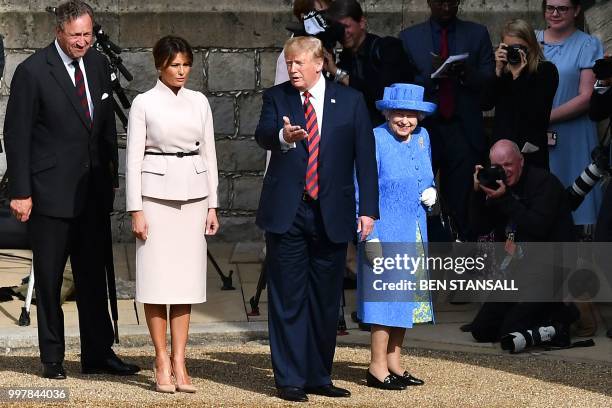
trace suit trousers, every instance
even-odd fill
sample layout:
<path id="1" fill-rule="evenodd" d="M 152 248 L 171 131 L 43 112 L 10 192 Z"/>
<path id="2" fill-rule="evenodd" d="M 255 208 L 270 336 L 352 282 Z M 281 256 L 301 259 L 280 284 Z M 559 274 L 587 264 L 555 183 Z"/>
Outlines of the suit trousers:
<path id="1" fill-rule="evenodd" d="M 276 386 L 311 387 L 330 384 L 332 364 L 336 343 L 336 334 L 346 255 L 347 243 L 334 243 L 330 241 L 325 231 L 318 201 L 301 201 L 293 223 L 289 230 L 282 234 L 266 232 L 267 256 L 268 316 L 271 356 Z"/>
<path id="2" fill-rule="evenodd" d="M 78 216 L 71 218 L 57 218 L 33 213 L 28 223 L 28 229 L 33 255 L 39 344 L 41 361 L 45 363 L 63 362 L 65 349 L 63 312 L 61 308 L 60 297 L 63 273 L 68 256 L 70 257 L 76 291 L 81 347 L 81 362 L 94 362 L 107 357 L 112 354 L 113 330 L 108 310 L 108 303 L 104 253 L 106 234 L 110 234 L 110 221 L 108 213 L 103 205 L 107 202 L 96 196 L 91 182 L 85 209 Z"/>
<path id="3" fill-rule="evenodd" d="M 545 302 L 539 303 L 523 302 L 519 303 L 505 302 L 485 302 L 477 314 L 472 323 L 472 334 L 476 341 L 481 342 L 498 342 L 503 335 L 514 332 L 519 332 L 537 327 L 550 325 L 554 322 L 562 322 L 568 324 L 575 320 L 574 313 L 571 306 L 567 306 L 562 303 L 553 302 L 549 303 Z"/>
<path id="4" fill-rule="evenodd" d="M 482 164 L 482 153 L 477 152 L 469 141 L 468 136 L 469 129 L 464 129 L 464 125 L 460 119 L 456 117 L 446 120 L 437 117 L 433 118 L 427 118 L 423 125 L 430 133 L 432 153 L 432 164 L 434 175 L 439 171 L 440 183 L 440 191 L 442 210 L 445 214 L 449 215 L 453 223 L 453 227 L 459 239 L 463 241 L 475 238 L 472 233 L 468 220 L 468 210 L 469 196 L 473 186 L 473 173 L 476 164 Z"/>

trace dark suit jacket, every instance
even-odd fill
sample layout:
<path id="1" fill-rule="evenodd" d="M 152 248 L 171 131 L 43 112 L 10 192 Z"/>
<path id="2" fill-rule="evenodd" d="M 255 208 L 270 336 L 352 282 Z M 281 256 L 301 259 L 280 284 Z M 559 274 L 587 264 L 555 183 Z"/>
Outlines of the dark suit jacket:
<path id="1" fill-rule="evenodd" d="M 117 142 L 110 81 L 110 71 L 105 57 L 93 49 L 88 51 L 83 60 L 94 111 L 94 121 L 92 129 L 77 98 L 75 88 L 53 42 L 47 47 L 36 52 L 18 66 L 13 77 L 4 126 L 4 133 L 9 181 L 9 193 L 11 198 L 23 198 L 31 196 L 33 200 L 33 211 L 42 215 L 57 217 L 75 217 L 84 209 L 89 188 L 95 188 L 99 198 L 104 201 L 108 209 L 112 209 L 113 186 L 117 186 Z M 104 93 L 109 96 L 102 100 Z"/>
<path id="2" fill-rule="evenodd" d="M 455 43 L 450 45 L 452 54 L 470 53 L 466 63 L 466 72 L 463 82 L 455 81 L 455 114 L 462 119 L 466 136 L 473 148 L 482 153 L 487 149 L 483 127 L 481 103 L 481 94 L 484 88 L 494 76 L 494 70 L 495 66 L 491 42 L 486 26 L 456 19 Z M 429 20 L 423 23 L 407 28 L 399 34 L 409 57 L 420 71 L 415 78 L 416 83 L 425 87 L 425 99 L 438 104 L 438 83 L 429 76 L 434 72 L 431 53 L 435 51 L 433 41 L 431 24 Z"/>
<path id="3" fill-rule="evenodd" d="M 378 218 L 378 179 L 376 163 L 374 138 L 367 109 L 362 95 L 353 89 L 327 81 L 325 90 L 324 111 L 319 154 L 319 201 L 326 233 L 332 242 L 348 242 L 355 236 L 356 220 L 354 177 L 355 171 L 359 188 L 360 214 Z M 279 133 L 283 126 L 283 116 L 289 117 L 292 124 L 306 128 L 303 107 L 299 92 L 288 81 L 264 91 L 263 106 L 255 137 L 260 146 L 272 152 L 270 161 L 263 185 L 256 222 L 259 227 L 272 233 L 286 233 L 294 220 L 304 189 L 308 153 L 305 141 L 296 143 L 296 148 L 281 152 Z"/>

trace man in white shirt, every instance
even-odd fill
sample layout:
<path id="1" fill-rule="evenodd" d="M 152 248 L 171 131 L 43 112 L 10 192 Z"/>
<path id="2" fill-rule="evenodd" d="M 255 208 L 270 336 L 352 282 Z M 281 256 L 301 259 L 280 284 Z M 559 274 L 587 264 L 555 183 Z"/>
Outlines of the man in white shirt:
<path id="1" fill-rule="evenodd" d="M 325 80 L 321 73 L 323 66 L 323 46 L 315 37 L 296 37 L 287 41 L 284 49 L 289 76 L 289 81 L 266 90 L 263 95 L 263 106 L 255 137 L 261 147 L 271 151 L 270 163 L 264 180 L 256 222 L 266 232 L 269 327 L 271 354 L 276 386 L 281 398 L 292 401 L 307 401 L 307 393 L 336 397 L 348 397 L 351 392 L 334 386 L 331 381 L 331 373 L 347 243 L 352 240 L 357 229 L 362 240 L 371 232 L 374 219 L 378 217 L 378 181 L 373 133 L 363 96 L 355 90 Z M 355 207 L 354 168 L 359 186 L 359 215 Z"/>
<path id="2" fill-rule="evenodd" d="M 123 363 L 112 351 L 113 330 L 108 311 L 104 253 L 110 228 L 109 213 L 112 209 L 113 188 L 118 186 L 116 133 L 112 102 L 109 66 L 105 58 L 91 47 L 93 39 L 93 10 L 81 1 L 69 1 L 57 7 L 56 41 L 28 58 L 18 66 L 12 80 L 4 127 L 11 211 L 22 222 L 27 222 L 36 273 L 35 283 L 39 345 L 44 377 L 54 379 L 66 379 L 63 363 L 65 349 L 63 317 L 60 302 L 60 290 L 65 263 L 70 255 L 76 290 L 80 332 L 82 373 L 133 374 L 139 370 L 137 366 Z"/>

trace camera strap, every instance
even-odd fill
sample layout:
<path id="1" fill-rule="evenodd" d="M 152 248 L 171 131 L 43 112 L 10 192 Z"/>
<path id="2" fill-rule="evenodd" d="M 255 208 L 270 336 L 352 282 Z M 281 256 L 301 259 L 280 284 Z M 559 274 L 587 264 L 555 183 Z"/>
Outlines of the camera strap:
<path id="1" fill-rule="evenodd" d="M 568 346 L 548 346 L 544 347 L 545 352 L 546 351 L 550 351 L 568 349 L 578 347 L 590 347 L 595 346 L 595 343 L 593 339 L 586 339 L 588 340 L 577 341 L 572 343 Z"/>

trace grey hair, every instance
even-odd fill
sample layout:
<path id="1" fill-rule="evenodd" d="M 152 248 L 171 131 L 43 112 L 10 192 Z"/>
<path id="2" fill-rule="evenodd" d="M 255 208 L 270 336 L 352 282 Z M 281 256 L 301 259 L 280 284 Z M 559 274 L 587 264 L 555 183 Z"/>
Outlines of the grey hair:
<path id="1" fill-rule="evenodd" d="M 70 0 L 58 6 L 55 11 L 56 19 L 56 27 L 62 31 L 64 27 L 64 24 L 74 20 L 86 14 L 90 16 L 93 23 L 94 19 L 94 13 L 92 8 L 86 3 L 82 1 L 78 0 Z"/>
<path id="2" fill-rule="evenodd" d="M 426 116 L 426 114 L 422 112 L 418 111 L 417 118 L 418 122 L 419 122 L 423 121 Z M 388 122 L 389 118 L 389 115 L 391 110 L 385 109 L 382 112 L 382 114 Z"/>

